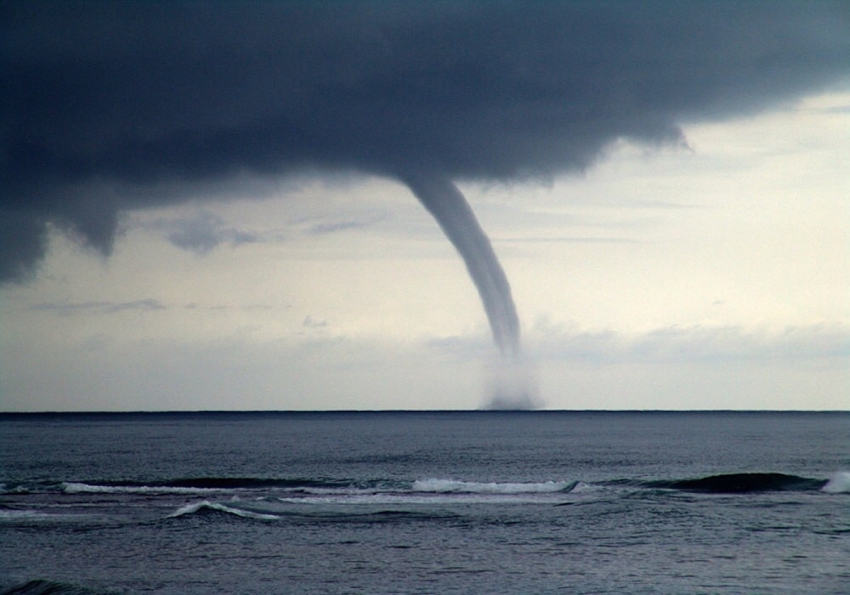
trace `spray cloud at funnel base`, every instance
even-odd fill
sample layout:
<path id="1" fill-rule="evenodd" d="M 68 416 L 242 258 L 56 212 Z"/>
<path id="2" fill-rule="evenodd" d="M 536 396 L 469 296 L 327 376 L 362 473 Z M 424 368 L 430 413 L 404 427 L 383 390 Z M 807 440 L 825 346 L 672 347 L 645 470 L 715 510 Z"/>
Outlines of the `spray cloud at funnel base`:
<path id="1" fill-rule="evenodd" d="M 507 358 L 503 356 L 491 362 L 488 372 L 488 382 L 486 395 L 487 401 L 483 407 L 492 410 L 531 410 L 541 408 L 544 404 L 538 390 L 536 371 L 532 363 L 522 357 L 514 358 Z"/>
<path id="2" fill-rule="evenodd" d="M 523 360 L 519 321 L 508 280 L 487 236 L 481 227 L 463 194 L 447 177 L 434 173 L 418 171 L 406 173 L 399 177 L 433 216 L 462 258 L 481 298 L 500 357 L 493 363 L 489 376 L 489 401 L 486 407 L 490 409 L 532 409 L 541 406 L 529 365 Z"/>

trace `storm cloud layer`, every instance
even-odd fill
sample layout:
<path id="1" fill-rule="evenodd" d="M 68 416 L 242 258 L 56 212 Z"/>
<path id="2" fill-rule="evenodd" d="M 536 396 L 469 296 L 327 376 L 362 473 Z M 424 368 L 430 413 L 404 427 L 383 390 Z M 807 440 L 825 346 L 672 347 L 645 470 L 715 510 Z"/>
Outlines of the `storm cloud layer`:
<path id="1" fill-rule="evenodd" d="M 680 142 L 682 123 L 752 113 L 846 81 L 850 70 L 850 4 L 815 0 L 802 2 L 351 2 L 233 3 L 211 2 L 3 2 L 0 6 L 0 125 L 0 281 L 26 279 L 44 256 L 51 225 L 108 254 L 122 211 L 216 195 L 239 180 L 277 177 L 304 170 L 344 169 L 403 179 L 409 171 L 428 172 L 443 179 L 507 180 L 542 177 L 589 166 L 610 142 L 625 137 L 648 143 Z"/>

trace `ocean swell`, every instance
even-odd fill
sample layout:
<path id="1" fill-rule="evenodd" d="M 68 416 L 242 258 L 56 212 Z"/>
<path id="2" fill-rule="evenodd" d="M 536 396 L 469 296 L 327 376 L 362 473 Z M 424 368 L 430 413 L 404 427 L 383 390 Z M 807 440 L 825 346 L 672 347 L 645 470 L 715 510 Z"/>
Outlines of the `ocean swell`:
<path id="1" fill-rule="evenodd" d="M 825 487 L 827 481 L 779 473 L 736 473 L 716 475 L 693 479 L 670 480 L 646 482 L 646 487 L 671 489 L 684 491 L 726 494 L 751 493 L 773 491 L 801 491 L 818 490 Z"/>

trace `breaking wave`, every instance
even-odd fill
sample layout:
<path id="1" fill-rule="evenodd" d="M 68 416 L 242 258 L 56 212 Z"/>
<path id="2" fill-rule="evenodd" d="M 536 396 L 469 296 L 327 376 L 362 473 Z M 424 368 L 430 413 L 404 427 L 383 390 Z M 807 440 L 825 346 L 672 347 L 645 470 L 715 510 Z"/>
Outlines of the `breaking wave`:
<path id="1" fill-rule="evenodd" d="M 216 490 L 209 489 L 185 487 L 185 488 L 169 486 L 151 485 L 137 485 L 133 486 L 125 485 L 106 485 L 90 484 L 78 482 L 63 482 L 62 487 L 62 491 L 69 494 L 90 493 L 124 493 L 131 494 L 135 493 L 142 494 L 196 494 L 204 492 L 211 492 Z"/>
<path id="2" fill-rule="evenodd" d="M 850 472 L 841 471 L 826 480 L 781 473 L 743 473 L 721 474 L 692 478 L 653 480 L 626 478 L 595 482 L 556 479 L 538 482 L 481 482 L 450 478 L 422 478 L 414 480 L 390 479 L 361 480 L 317 478 L 245 478 L 209 477 L 136 481 L 85 480 L 81 481 L 40 481 L 28 483 L 9 482 L 3 485 L 0 494 L 24 497 L 33 494 L 61 493 L 78 495 L 97 494 L 156 496 L 198 496 L 209 500 L 240 497 L 291 502 L 313 500 L 317 502 L 325 500 L 373 503 L 378 500 L 395 502 L 399 499 L 474 496 L 484 498 L 515 497 L 535 499 L 566 494 L 580 494 L 613 488 L 632 490 L 655 489 L 724 494 L 743 494 L 776 491 L 820 491 L 833 494 L 850 493 Z"/>
<path id="3" fill-rule="evenodd" d="M 564 493 L 572 491 L 577 485 L 578 481 L 551 481 L 536 483 L 488 483 L 470 482 L 447 479 L 426 479 L 413 482 L 412 490 L 416 492 L 457 493 L 502 494 L 553 493 Z"/>
<path id="4" fill-rule="evenodd" d="M 167 518 L 175 518 L 198 513 L 210 512 L 210 511 L 232 515 L 239 517 L 260 520 L 276 520 L 281 517 L 271 514 L 255 512 L 236 507 L 226 505 L 219 503 L 210 502 L 205 500 L 205 501 L 189 504 L 180 508 Z"/>
<path id="5" fill-rule="evenodd" d="M 850 493 L 850 472 L 837 472 L 829 479 L 821 489 L 825 492 L 830 493 Z"/>
<path id="6" fill-rule="evenodd" d="M 64 482 L 59 483 L 60 490 L 66 493 L 90 493 L 163 494 L 201 494 L 239 490 L 283 489 L 288 490 L 335 489 L 352 485 L 347 481 L 299 479 L 230 478 L 203 477 L 205 478 L 189 478 L 148 482 L 114 481 Z"/>

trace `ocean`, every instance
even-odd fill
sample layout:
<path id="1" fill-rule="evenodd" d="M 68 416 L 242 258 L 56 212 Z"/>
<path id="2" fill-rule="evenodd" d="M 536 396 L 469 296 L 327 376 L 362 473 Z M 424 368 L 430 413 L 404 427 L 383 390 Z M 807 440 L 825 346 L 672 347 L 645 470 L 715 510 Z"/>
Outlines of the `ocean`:
<path id="1" fill-rule="evenodd" d="M 272 593 L 371 594 L 620 594 L 850 594 L 850 413 L 780 412 L 266 412 L 90 414 L 0 414 L 0 594 L 268 594 Z"/>

